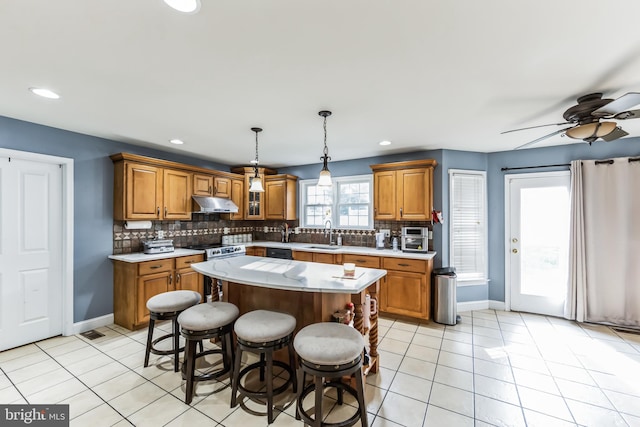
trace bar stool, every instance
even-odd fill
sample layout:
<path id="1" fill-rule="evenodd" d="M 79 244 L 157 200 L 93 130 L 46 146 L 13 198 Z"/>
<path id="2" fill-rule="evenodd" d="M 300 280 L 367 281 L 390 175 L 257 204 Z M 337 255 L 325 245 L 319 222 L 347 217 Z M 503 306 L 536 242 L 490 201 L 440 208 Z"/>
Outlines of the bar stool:
<path id="1" fill-rule="evenodd" d="M 179 360 L 179 352 L 184 350 L 184 347 L 179 347 L 179 331 L 177 318 L 182 311 L 199 303 L 202 296 L 198 292 L 186 290 L 179 290 L 165 292 L 152 297 L 147 301 L 146 306 L 150 313 L 150 317 L 144 363 L 144 367 L 148 366 L 150 354 L 163 355 L 174 354 L 174 372 L 178 372 Z M 164 335 L 154 340 L 153 337 L 154 326 L 156 320 L 172 320 L 172 333 Z M 155 347 L 159 342 L 173 337 L 173 345 L 171 349 L 167 350 L 160 350 Z"/>
<path id="2" fill-rule="evenodd" d="M 236 356 L 232 384 L 231 408 L 236 406 L 238 390 L 247 397 L 262 398 L 267 398 L 267 406 L 268 424 L 274 423 L 273 411 L 273 397 L 284 392 L 291 383 L 294 394 L 297 390 L 296 381 L 294 354 L 292 343 L 293 332 L 296 326 L 296 319 L 288 314 L 264 310 L 255 310 L 242 315 L 236 322 L 234 328 L 237 338 Z M 254 369 L 259 369 L 259 377 L 261 383 L 265 381 L 265 369 L 266 371 L 266 391 L 249 390 L 241 382 L 242 378 Z M 284 368 L 289 376 L 286 382 L 274 390 L 273 385 L 273 365 Z M 242 355 L 245 351 L 260 355 L 260 361 L 249 365 L 240 370 Z M 289 364 L 273 359 L 273 352 L 286 346 L 288 348 Z"/>
<path id="3" fill-rule="evenodd" d="M 336 426 L 344 427 L 354 425 L 359 419 L 364 427 L 368 426 L 367 414 L 364 399 L 364 389 L 362 369 L 362 355 L 364 347 L 364 338 L 357 330 L 344 324 L 329 322 L 309 325 L 299 331 L 296 335 L 294 342 L 294 347 L 299 357 L 298 388 L 296 415 L 296 419 L 302 419 L 305 423 L 315 427 Z M 343 390 L 355 397 L 358 403 L 358 411 L 348 419 L 337 423 L 322 423 L 322 412 L 323 392 L 326 387 L 336 387 L 338 394 L 338 403 L 343 404 Z M 303 407 L 303 400 L 315 390 L 315 413 L 313 418 Z M 342 376 L 350 376 L 355 373 L 356 389 L 341 381 Z M 315 381 L 304 387 L 306 373 L 315 377 Z"/>
<path id="4" fill-rule="evenodd" d="M 217 301 L 195 305 L 182 312 L 177 318 L 181 328 L 181 334 L 186 340 L 185 360 L 183 366 L 183 376 L 186 380 L 185 403 L 190 404 L 193 398 L 194 382 L 210 380 L 219 378 L 232 370 L 233 362 L 232 327 L 239 314 L 238 308 L 234 304 Z M 221 354 L 223 366 L 215 371 L 195 376 L 195 367 L 197 359 L 212 354 Z M 221 340 L 221 348 L 212 349 L 204 351 L 196 352 L 196 344 L 203 340 L 217 338 Z"/>

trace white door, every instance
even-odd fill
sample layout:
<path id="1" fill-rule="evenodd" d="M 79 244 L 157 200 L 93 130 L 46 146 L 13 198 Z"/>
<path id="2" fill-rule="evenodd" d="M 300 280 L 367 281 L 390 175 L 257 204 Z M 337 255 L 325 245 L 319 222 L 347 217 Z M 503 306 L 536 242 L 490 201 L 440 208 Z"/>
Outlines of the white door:
<path id="1" fill-rule="evenodd" d="M 0 351 L 42 339 L 61 334 L 62 330 L 63 281 L 62 276 L 62 171 L 59 164 L 0 157 Z"/>
<path id="2" fill-rule="evenodd" d="M 505 218 L 506 222 L 506 283 L 508 298 L 507 303 L 511 310 L 558 316 L 562 316 L 568 283 L 570 212 L 570 172 L 561 171 L 544 173 L 511 175 L 505 176 L 507 201 Z"/>

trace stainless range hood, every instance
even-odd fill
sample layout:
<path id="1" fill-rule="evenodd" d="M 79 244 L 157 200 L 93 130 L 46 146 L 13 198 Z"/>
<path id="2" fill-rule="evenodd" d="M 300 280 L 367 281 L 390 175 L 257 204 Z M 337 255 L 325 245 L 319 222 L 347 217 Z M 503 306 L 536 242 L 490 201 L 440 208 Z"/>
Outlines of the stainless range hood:
<path id="1" fill-rule="evenodd" d="M 229 199 L 222 198 L 218 197 L 213 197 L 192 195 L 193 200 L 200 206 L 200 211 L 193 213 L 238 213 L 238 206 L 234 202 Z"/>

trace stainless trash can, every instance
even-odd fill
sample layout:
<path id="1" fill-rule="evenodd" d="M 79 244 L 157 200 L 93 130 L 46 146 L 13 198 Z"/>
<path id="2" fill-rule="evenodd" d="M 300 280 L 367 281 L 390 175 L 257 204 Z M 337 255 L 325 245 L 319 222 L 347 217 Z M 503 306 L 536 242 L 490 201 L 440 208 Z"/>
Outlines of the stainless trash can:
<path id="1" fill-rule="evenodd" d="M 455 325 L 457 322 L 457 303 L 456 296 L 457 278 L 454 267 L 449 267 L 436 269 L 433 270 L 434 278 L 433 313 L 433 318 L 435 322 L 448 325 Z"/>

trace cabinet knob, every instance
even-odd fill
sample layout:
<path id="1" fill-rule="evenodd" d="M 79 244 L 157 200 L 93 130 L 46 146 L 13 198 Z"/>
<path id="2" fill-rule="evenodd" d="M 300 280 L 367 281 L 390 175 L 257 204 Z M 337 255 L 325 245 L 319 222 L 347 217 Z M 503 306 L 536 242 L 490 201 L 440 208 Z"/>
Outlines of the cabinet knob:
<path id="1" fill-rule="evenodd" d="M 169 283 L 171 286 L 173 279 L 173 274 L 170 274 L 169 277 Z"/>
<path id="2" fill-rule="evenodd" d="M 518 253 L 518 249 L 514 248 L 513 250 L 512 248 L 512 253 L 517 254 Z"/>
<path id="3" fill-rule="evenodd" d="M 181 276 L 178 272 L 176 275 L 176 284 L 178 284 L 180 282 Z"/>

